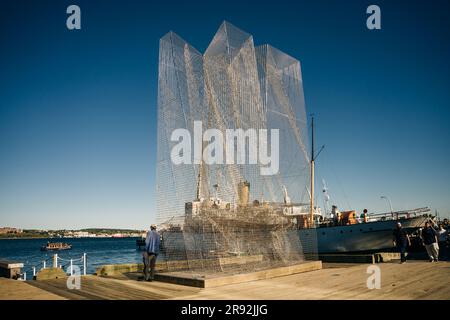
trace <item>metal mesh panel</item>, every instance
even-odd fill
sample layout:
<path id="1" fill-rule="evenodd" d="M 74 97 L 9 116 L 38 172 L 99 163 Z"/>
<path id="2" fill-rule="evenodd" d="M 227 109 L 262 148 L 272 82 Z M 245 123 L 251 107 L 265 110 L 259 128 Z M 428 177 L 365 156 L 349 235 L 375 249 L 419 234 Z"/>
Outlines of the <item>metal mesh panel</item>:
<path id="1" fill-rule="evenodd" d="M 315 252 L 316 241 L 313 228 L 307 237 L 300 237 L 298 229 L 302 226 L 308 212 L 309 159 L 307 152 L 307 131 L 300 63 L 291 57 L 268 45 L 255 48 L 252 36 L 224 21 L 203 55 L 171 31 L 160 40 L 158 99 L 157 194 L 157 219 L 162 236 L 163 253 L 169 267 L 200 273 L 228 272 L 236 273 L 298 263 L 305 260 L 305 252 Z M 170 156 L 172 147 L 178 142 L 171 141 L 171 133 L 178 128 L 187 128 L 195 140 L 194 121 L 202 121 L 202 133 L 208 129 L 217 129 L 225 138 L 227 129 L 241 129 L 247 133 L 261 133 L 260 129 L 279 129 L 279 172 L 273 175 L 261 175 L 261 163 L 252 164 L 206 164 L 204 159 L 197 159 L 194 144 L 193 149 L 192 164 L 173 164 Z M 245 149 L 248 160 L 251 143 L 245 143 Z M 200 146 L 202 153 L 209 141 L 201 141 Z M 272 151 L 271 140 L 268 136 L 267 148 Z M 309 260 L 317 257 L 308 255 Z M 225 151 L 224 162 L 228 158 Z"/>

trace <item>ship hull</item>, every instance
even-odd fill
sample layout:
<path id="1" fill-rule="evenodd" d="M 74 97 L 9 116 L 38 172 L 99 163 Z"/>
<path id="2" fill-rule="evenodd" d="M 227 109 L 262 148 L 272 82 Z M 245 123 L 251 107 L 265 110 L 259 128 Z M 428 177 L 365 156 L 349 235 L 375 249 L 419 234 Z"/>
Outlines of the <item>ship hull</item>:
<path id="1" fill-rule="evenodd" d="M 334 253 L 372 252 L 384 250 L 391 250 L 395 248 L 393 245 L 393 231 L 396 226 L 397 220 L 390 220 L 386 221 L 379 221 L 342 226 L 326 227 L 322 227 L 314 229 L 300 229 L 299 232 L 300 239 L 310 238 L 313 233 L 317 239 L 317 247 L 306 251 L 306 253 L 319 253 L 319 254 Z M 398 220 L 409 233 L 424 225 L 425 221 L 429 218 L 422 216 Z"/>

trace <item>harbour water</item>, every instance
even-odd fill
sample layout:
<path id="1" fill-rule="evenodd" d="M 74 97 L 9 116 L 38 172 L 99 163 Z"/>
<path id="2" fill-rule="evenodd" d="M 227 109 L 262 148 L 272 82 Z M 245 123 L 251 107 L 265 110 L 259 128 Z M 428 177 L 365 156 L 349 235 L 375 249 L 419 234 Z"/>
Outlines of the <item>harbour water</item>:
<path id="1" fill-rule="evenodd" d="M 62 264 L 71 259 L 79 259 L 85 252 L 87 255 L 87 273 L 92 274 L 100 266 L 109 264 L 137 263 L 142 261 L 142 257 L 141 253 L 136 246 L 136 238 L 77 238 L 49 239 L 44 238 L 40 239 L 0 239 L 0 260 L 9 260 L 24 263 L 24 271 L 30 276 L 34 265 L 38 271 L 42 266 L 42 261 L 47 260 L 47 267 L 51 262 L 52 257 L 56 253 L 63 259 Z M 48 242 L 66 242 L 73 245 L 71 250 L 57 251 L 41 251 L 40 248 Z M 32 277 L 27 276 L 28 280 Z"/>

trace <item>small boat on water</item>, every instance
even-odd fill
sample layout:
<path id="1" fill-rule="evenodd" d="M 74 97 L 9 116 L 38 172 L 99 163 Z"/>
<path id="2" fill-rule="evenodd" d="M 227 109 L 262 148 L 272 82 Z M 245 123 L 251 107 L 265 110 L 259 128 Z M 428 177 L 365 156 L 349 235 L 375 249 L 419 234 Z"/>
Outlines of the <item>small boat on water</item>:
<path id="1" fill-rule="evenodd" d="M 65 243 L 60 242 L 54 243 L 47 242 L 47 244 L 46 245 L 41 247 L 41 251 L 60 250 L 68 250 L 72 248 L 72 245 Z"/>

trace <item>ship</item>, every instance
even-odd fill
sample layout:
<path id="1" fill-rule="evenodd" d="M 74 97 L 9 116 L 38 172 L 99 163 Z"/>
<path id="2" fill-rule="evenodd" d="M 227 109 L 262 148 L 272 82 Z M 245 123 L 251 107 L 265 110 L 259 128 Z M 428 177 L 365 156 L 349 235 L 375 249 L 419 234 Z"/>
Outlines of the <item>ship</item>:
<path id="1" fill-rule="evenodd" d="M 365 253 L 389 251 L 393 251 L 395 247 L 393 243 L 393 231 L 399 221 L 408 234 L 412 234 L 420 228 L 424 226 L 425 222 L 431 218 L 430 210 L 428 207 L 420 208 L 389 213 L 374 214 L 368 222 L 361 219 L 348 219 L 344 224 L 340 225 L 333 219 L 328 218 L 321 221 L 317 221 L 317 227 L 313 229 L 316 234 L 317 240 L 317 252 L 320 254 L 335 253 Z M 312 231 L 308 228 L 299 229 L 300 237 Z M 356 215 L 355 211 L 347 212 L 349 216 Z"/>
<path id="2" fill-rule="evenodd" d="M 314 117 L 311 117 L 311 128 L 310 189 L 309 218 L 304 212 L 302 216 L 304 223 L 303 228 L 299 228 L 299 234 L 300 238 L 304 238 L 314 232 L 317 240 L 317 248 L 313 249 L 320 254 L 331 253 L 349 253 L 390 251 L 395 249 L 393 238 L 393 231 L 396 227 L 399 221 L 405 230 L 410 234 L 423 227 L 426 221 L 432 218 L 430 208 L 426 207 L 403 211 L 393 212 L 391 207 L 391 213 L 369 214 L 365 208 L 363 214 L 358 215 L 355 210 L 350 210 L 341 212 L 333 205 L 329 216 L 325 217 L 321 214 L 317 214 L 314 204 L 314 180 L 315 160 L 324 147 L 322 147 L 316 155 L 314 148 Z M 324 192 L 326 192 L 326 187 L 324 186 Z"/>
<path id="3" fill-rule="evenodd" d="M 198 199 L 186 203 L 185 219 L 183 227 L 170 227 L 172 232 L 176 229 L 181 235 L 182 231 L 192 235 L 205 236 L 205 230 L 215 231 L 216 238 L 220 234 L 224 239 L 218 240 L 214 243 L 228 243 L 228 247 L 221 249 L 229 253 L 235 253 L 244 252 L 245 243 L 239 243 L 237 237 L 239 229 L 244 229 L 248 232 L 258 232 L 265 233 L 278 230 L 289 231 L 295 230 L 301 240 L 305 243 L 312 238 L 316 239 L 316 245 L 303 245 L 304 253 L 317 253 L 321 254 L 338 253 L 349 253 L 390 251 L 395 249 L 392 239 L 397 222 L 401 222 L 403 228 L 410 234 L 424 226 L 425 222 L 431 218 L 430 208 L 426 207 L 386 213 L 357 215 L 354 210 L 339 212 L 334 205 L 333 211 L 328 217 L 324 217 L 319 206 L 314 208 L 313 219 L 311 224 L 309 211 L 310 205 L 302 203 L 291 203 L 285 188 L 285 201 L 281 203 L 266 202 L 260 203 L 257 199 L 248 204 L 247 198 L 250 185 L 247 181 L 239 184 L 240 196 L 238 205 L 233 205 L 218 198 Z M 196 242 L 203 243 L 208 243 L 204 238 Z M 335 217 L 341 216 L 340 221 Z"/>

